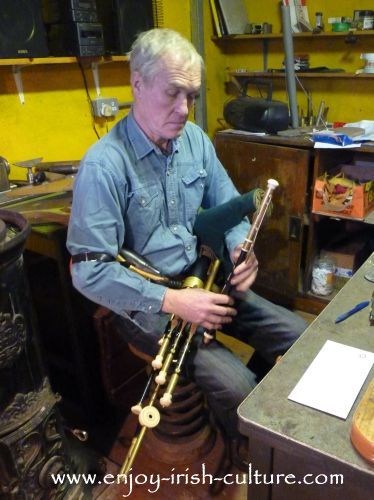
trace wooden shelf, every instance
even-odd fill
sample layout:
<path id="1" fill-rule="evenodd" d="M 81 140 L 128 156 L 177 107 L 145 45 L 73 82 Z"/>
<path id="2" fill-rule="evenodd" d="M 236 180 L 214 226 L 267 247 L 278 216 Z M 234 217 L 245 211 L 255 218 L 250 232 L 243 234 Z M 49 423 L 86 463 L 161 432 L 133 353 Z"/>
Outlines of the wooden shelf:
<path id="1" fill-rule="evenodd" d="M 0 59 L 0 66 L 15 66 L 38 65 L 63 64 L 71 64 L 80 62 L 89 64 L 94 62 L 99 64 L 104 63 L 125 62 L 129 60 L 128 56 L 106 56 L 84 57 L 56 57 L 34 58 L 22 58 L 4 59 Z"/>
<path id="2" fill-rule="evenodd" d="M 91 67 L 94 75 L 94 78 L 97 94 L 100 95 L 99 75 L 99 65 L 108 63 L 125 62 L 129 60 L 128 56 L 111 56 L 73 57 L 57 57 L 33 58 L 18 58 L 0 59 L 0 66 L 11 67 L 11 68 L 17 89 L 20 101 L 22 105 L 25 103 L 25 99 L 23 89 L 22 77 L 21 73 L 26 68 L 34 66 L 65 64 L 78 64 L 78 63 L 87 68 Z"/>
<path id="3" fill-rule="evenodd" d="M 324 78 L 328 79 L 332 78 L 355 79 L 359 79 L 374 78 L 374 73 L 363 73 L 355 74 L 357 73 L 337 72 L 295 72 L 296 76 L 304 78 Z M 239 80 L 241 77 L 262 78 L 280 78 L 284 79 L 286 77 L 285 72 L 279 72 L 269 71 L 267 72 L 230 72 L 229 75 Z"/>
<path id="4" fill-rule="evenodd" d="M 336 214 L 330 213 L 332 214 L 329 214 L 321 212 L 313 212 L 313 214 L 319 217 L 324 217 L 331 218 L 337 220 L 345 220 L 356 221 L 372 225 L 374 224 L 374 210 L 370 211 L 372 212 L 367 213 L 365 217 L 362 219 L 341 215 L 340 215 L 338 211 Z"/>
<path id="5" fill-rule="evenodd" d="M 300 33 L 293 33 L 292 35 L 294 39 L 303 38 L 314 39 L 316 40 L 322 38 L 345 38 L 349 37 L 351 38 L 355 37 L 362 38 L 360 37 L 374 36 L 374 30 L 364 30 L 360 31 L 334 32 L 330 31 L 317 33 L 308 32 Z M 247 34 L 227 35 L 220 37 L 215 36 L 211 38 L 216 42 L 222 42 L 240 40 L 253 40 L 276 39 L 282 39 L 283 37 L 282 33 L 271 33 L 267 34 Z"/>

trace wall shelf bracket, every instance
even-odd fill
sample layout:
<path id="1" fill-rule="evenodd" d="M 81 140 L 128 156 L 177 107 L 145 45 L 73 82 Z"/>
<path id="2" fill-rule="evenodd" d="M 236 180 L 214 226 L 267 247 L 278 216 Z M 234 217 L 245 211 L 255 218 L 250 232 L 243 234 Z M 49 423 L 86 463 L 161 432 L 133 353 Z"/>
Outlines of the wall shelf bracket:
<path id="1" fill-rule="evenodd" d="M 22 68 L 25 66 L 17 65 L 13 65 L 12 67 L 12 71 L 16 86 L 20 101 L 23 106 L 25 102 L 25 101 L 23 89 L 22 72 Z"/>
<path id="2" fill-rule="evenodd" d="M 99 63 L 95 61 L 91 63 L 91 68 L 93 76 L 94 83 L 96 88 L 96 92 L 98 97 L 101 96 L 100 82 L 99 79 Z"/>

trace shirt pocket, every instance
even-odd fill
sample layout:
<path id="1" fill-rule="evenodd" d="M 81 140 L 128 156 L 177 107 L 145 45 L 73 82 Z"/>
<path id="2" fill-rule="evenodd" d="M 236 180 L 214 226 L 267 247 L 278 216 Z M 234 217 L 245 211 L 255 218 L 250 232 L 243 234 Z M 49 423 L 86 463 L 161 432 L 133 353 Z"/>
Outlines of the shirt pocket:
<path id="1" fill-rule="evenodd" d="M 182 177 L 181 190 L 181 196 L 187 221 L 194 220 L 201 205 L 203 198 L 205 185 L 207 174 L 206 169 L 195 167 L 190 168 Z"/>
<path id="2" fill-rule="evenodd" d="M 154 230 L 160 221 L 160 217 L 161 195 L 156 186 L 144 186 L 129 193 L 126 223 L 126 231 L 130 233 L 134 236 L 146 239 L 149 238 L 149 233 L 154 231 Z"/>

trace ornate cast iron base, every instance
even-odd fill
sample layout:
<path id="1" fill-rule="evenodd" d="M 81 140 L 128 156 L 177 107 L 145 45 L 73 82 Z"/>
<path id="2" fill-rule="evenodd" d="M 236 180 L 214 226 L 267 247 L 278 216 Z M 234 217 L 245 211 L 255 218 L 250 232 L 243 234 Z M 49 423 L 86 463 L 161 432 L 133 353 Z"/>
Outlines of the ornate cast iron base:
<path id="1" fill-rule="evenodd" d="M 56 399 L 45 380 L 44 386 L 41 391 L 25 394 L 17 394 L 8 409 L 0 415 L 0 429 L 9 428 L 13 422 L 13 431 L 0 435 L 0 494 L 9 499 L 35 499 L 48 498 L 59 499 L 64 497 L 68 484 L 54 484 L 51 474 L 60 474 L 72 472 L 70 461 L 67 450 L 67 445 L 59 413 L 56 404 Z M 24 411 L 26 415 L 32 413 L 32 417 L 20 424 L 20 415 Z"/>
<path id="2" fill-rule="evenodd" d="M 27 282 L 23 267 L 23 249 L 29 230 L 28 222 L 17 213 L 0 210 L 0 299 L 0 498 L 8 500 L 56 500 L 64 498 L 81 498 L 81 486 L 70 486 L 67 480 L 60 484 L 54 484 L 51 474 L 66 473 L 73 472 L 73 460 L 69 450 L 69 444 L 65 436 L 57 404 L 57 399 L 51 389 L 42 364 L 38 346 L 37 332 L 33 323 Z"/>

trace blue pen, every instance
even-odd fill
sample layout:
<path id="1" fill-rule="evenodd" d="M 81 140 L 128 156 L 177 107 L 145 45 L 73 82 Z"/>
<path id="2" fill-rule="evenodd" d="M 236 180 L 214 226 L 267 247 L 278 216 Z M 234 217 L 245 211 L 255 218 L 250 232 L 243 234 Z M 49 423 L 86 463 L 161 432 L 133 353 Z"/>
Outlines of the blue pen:
<path id="1" fill-rule="evenodd" d="M 340 315 L 336 318 L 335 323 L 339 323 L 343 321 L 352 315 L 369 305 L 370 301 L 364 301 L 360 303 L 359 303 L 352 309 Z"/>

